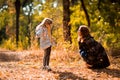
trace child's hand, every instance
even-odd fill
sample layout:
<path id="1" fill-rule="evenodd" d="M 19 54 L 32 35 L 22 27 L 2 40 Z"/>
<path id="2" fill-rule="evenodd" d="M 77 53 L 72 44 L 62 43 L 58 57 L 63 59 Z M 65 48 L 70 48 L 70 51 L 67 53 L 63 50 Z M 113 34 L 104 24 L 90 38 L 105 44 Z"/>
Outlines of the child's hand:
<path id="1" fill-rule="evenodd" d="M 82 38 L 80 42 L 82 43 L 84 40 Z"/>
<path id="2" fill-rule="evenodd" d="M 36 35 L 35 38 L 36 39 L 40 38 Z"/>

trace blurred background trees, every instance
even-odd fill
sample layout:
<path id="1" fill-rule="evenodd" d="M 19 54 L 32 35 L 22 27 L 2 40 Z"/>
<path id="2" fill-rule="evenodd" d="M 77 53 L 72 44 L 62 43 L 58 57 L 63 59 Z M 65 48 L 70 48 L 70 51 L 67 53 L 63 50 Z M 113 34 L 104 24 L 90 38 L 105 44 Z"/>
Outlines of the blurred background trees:
<path id="1" fill-rule="evenodd" d="M 0 47 L 1 47 L 14 50 L 21 49 L 26 49 L 39 48 L 37 40 L 35 38 L 35 27 L 41 22 L 43 18 L 48 17 L 53 19 L 54 23 L 53 22 L 52 33 L 53 35 L 56 39 L 59 47 L 61 42 L 63 44 L 66 42 L 70 42 L 69 46 L 74 49 L 77 49 L 78 45 L 77 44 L 77 30 L 79 26 L 84 24 L 85 25 L 89 26 L 90 29 L 92 34 L 96 40 L 100 41 L 107 50 L 119 50 L 120 48 L 120 0 L 1 0 L 0 3 Z"/>

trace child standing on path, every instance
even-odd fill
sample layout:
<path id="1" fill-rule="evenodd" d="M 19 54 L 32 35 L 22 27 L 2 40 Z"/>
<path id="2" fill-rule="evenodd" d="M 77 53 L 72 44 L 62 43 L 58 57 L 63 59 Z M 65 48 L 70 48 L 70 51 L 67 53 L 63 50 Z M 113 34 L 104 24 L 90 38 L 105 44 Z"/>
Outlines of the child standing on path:
<path id="1" fill-rule="evenodd" d="M 36 37 L 39 38 L 40 38 L 40 46 L 44 51 L 43 64 L 43 68 L 42 69 L 44 70 L 51 71 L 51 68 L 49 66 L 50 56 L 52 44 L 51 28 L 52 20 L 53 19 L 48 18 L 44 18 L 46 19 L 42 19 L 44 20 L 37 26 L 35 31 L 36 33 Z"/>

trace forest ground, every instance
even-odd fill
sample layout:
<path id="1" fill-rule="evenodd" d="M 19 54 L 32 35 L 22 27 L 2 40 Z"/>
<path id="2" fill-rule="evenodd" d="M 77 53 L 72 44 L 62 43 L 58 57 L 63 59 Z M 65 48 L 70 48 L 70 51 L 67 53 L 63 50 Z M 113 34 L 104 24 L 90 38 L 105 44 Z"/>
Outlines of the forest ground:
<path id="1" fill-rule="evenodd" d="M 102 69 L 89 69 L 85 67 L 85 63 L 83 61 L 80 57 L 78 53 L 79 52 L 67 52 L 63 50 L 53 50 L 51 54 L 50 65 L 52 69 L 53 70 L 49 72 L 41 69 L 42 65 L 43 51 L 39 50 L 21 51 L 8 51 L 1 49 L 0 50 L 0 80 L 120 80 L 120 61 L 119 56 L 115 57 L 109 57 L 111 64 L 108 68 Z"/>

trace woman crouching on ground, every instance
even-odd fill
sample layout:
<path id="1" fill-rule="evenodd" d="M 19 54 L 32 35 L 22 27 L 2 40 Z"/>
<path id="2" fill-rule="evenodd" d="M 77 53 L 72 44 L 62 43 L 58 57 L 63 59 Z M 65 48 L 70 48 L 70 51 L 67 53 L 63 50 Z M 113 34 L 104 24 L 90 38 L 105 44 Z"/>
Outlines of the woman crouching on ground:
<path id="1" fill-rule="evenodd" d="M 110 64 L 108 57 L 105 50 L 103 46 L 95 40 L 94 39 L 90 34 L 88 27 L 84 25 L 81 25 L 78 30 L 78 40 L 79 48 L 79 52 L 84 61 L 86 62 L 86 66 L 89 68 L 105 68 L 109 66 Z"/>

